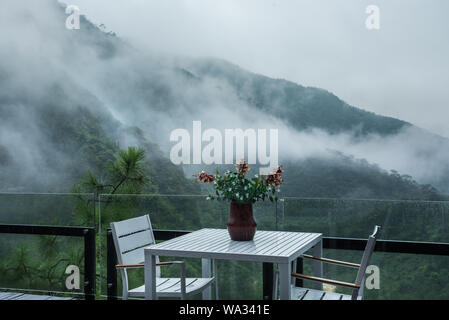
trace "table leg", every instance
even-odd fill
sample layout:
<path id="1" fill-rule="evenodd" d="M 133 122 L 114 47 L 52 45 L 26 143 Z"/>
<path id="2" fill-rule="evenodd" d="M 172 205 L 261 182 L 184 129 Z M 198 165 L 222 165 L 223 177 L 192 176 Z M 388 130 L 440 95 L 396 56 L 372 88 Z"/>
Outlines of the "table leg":
<path id="1" fill-rule="evenodd" d="M 323 277 L 323 264 L 321 261 L 315 260 L 313 263 L 314 276 L 319 277 Z M 313 248 L 313 255 L 316 257 L 322 257 L 322 241 L 318 242 Z M 317 290 L 323 290 L 323 284 L 316 281 L 315 285 Z"/>
<path id="2" fill-rule="evenodd" d="M 279 266 L 280 292 L 280 300 L 290 300 L 291 298 L 291 264 L 292 263 L 289 262 L 285 263 L 280 263 Z"/>
<path id="3" fill-rule="evenodd" d="M 202 277 L 205 278 L 210 278 L 211 276 L 211 260 L 209 259 L 202 259 Z M 211 300 L 211 286 L 209 286 L 203 291 L 202 296 L 203 300 Z"/>
<path id="4" fill-rule="evenodd" d="M 150 300 L 155 300 L 157 299 L 156 290 L 156 256 L 153 255 L 149 252 L 145 251 L 144 274 L 145 272 L 144 278 L 145 276 L 145 299 Z"/>

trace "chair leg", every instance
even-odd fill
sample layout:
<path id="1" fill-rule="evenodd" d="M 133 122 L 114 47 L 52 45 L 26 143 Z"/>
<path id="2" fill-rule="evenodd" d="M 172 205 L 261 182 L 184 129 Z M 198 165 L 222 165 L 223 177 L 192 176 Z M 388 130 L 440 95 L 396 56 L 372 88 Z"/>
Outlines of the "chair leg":
<path id="1" fill-rule="evenodd" d="M 211 278 L 211 259 L 207 259 L 203 258 L 202 261 L 202 277 L 205 278 Z M 212 288 L 210 286 L 206 286 L 208 287 L 204 289 L 202 295 L 202 299 L 205 300 L 211 300 L 211 292 Z"/>
<path id="2" fill-rule="evenodd" d="M 128 300 L 128 297 L 129 295 L 127 290 L 123 289 L 122 294 L 122 300 Z"/>
<path id="3" fill-rule="evenodd" d="M 122 300 L 128 300 L 129 293 L 128 292 L 129 287 L 128 286 L 128 278 L 126 269 L 122 269 L 120 270 L 122 282 Z"/>

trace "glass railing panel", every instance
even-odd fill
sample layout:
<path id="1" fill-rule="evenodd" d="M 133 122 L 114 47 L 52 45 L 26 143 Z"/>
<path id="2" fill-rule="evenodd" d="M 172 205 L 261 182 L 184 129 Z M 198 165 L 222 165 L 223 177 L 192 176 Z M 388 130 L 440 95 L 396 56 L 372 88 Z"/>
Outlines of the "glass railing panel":
<path id="1" fill-rule="evenodd" d="M 66 294 L 78 296 L 84 292 L 84 237 L 14 234 L 6 232 L 0 234 L 0 286 L 1 290 L 17 291 L 27 293 Z M 93 194 L 36 194 L 0 193 L 0 224 L 7 225 L 35 225 L 57 227 L 78 226 L 95 227 L 95 199 Z M 77 268 L 79 278 L 70 278 L 67 286 L 66 281 L 72 271 Z"/>
<path id="2" fill-rule="evenodd" d="M 96 225 L 95 212 L 95 198 L 93 194 L 44 194 L 32 193 L 28 194 L 18 193 L 0 193 L 0 224 L 28 224 L 58 226 L 87 226 L 92 227 Z"/>
<path id="3" fill-rule="evenodd" d="M 372 231 L 375 225 L 383 226 L 379 238 L 393 240 L 444 242 L 449 242 L 449 202 L 425 201 L 404 201 L 370 200 L 319 199 L 285 198 L 283 202 L 283 213 L 279 226 L 280 230 L 319 232 L 329 237 L 366 238 Z"/>
<path id="4" fill-rule="evenodd" d="M 283 204 L 283 208 L 279 226 L 281 230 L 315 232 L 320 232 L 326 237 L 360 238 L 366 239 L 373 229 L 374 225 L 381 225 L 382 229 L 379 238 L 386 240 L 421 241 L 426 242 L 449 242 L 449 202 L 416 201 L 354 200 L 285 198 Z M 372 267 L 366 277 L 372 276 L 370 281 L 373 282 L 374 273 L 378 271 L 380 279 L 380 288 L 365 288 L 365 298 L 370 299 L 449 299 L 448 291 L 440 284 L 445 282 L 449 257 L 412 254 L 374 252 L 370 263 Z M 325 277 L 350 282 L 355 281 L 355 270 L 333 265 L 325 264 Z M 333 250 L 323 250 L 326 257 L 352 262 L 360 263 L 363 251 Z M 311 261 L 305 261 L 304 266 L 305 273 L 312 272 Z M 350 293 L 350 290 L 339 287 L 338 292 Z M 305 281 L 305 285 L 314 285 Z"/>
<path id="5" fill-rule="evenodd" d="M 262 264 L 260 263 L 249 262 L 227 261 L 218 261 L 219 296 L 220 299 L 244 300 L 246 299 L 257 300 L 261 300 L 263 295 L 262 268 Z"/>
<path id="6" fill-rule="evenodd" d="M 262 201 L 260 202 L 256 202 L 253 207 L 254 218 L 257 224 L 257 230 L 268 230 L 272 231 L 278 229 L 278 217 L 279 213 L 277 211 L 281 208 L 280 205 L 274 202 L 266 201 Z M 226 213 L 229 217 L 229 209 L 228 207 Z M 229 206 L 229 203 L 226 204 Z M 226 228 L 226 226 L 223 227 Z"/>
<path id="7" fill-rule="evenodd" d="M 436 256 L 421 254 L 383 253 L 376 252 L 373 256 L 372 260 L 370 264 L 378 267 L 380 272 L 379 289 L 366 290 L 366 299 L 373 299 L 390 300 L 417 299 L 422 300 L 449 299 L 449 287 L 447 283 L 447 275 L 449 271 L 449 256 Z"/>
<path id="8" fill-rule="evenodd" d="M 1 291 L 7 291 L 29 293 L 34 293 L 50 295 L 56 294 L 77 295 L 82 295 L 84 291 L 84 243 L 83 238 L 73 237 L 30 235 L 4 234 L 0 234 L 0 285 Z M 76 275 L 68 280 L 68 286 L 66 283 L 67 279 L 72 273 L 73 268 L 77 268 Z"/>
<path id="9" fill-rule="evenodd" d="M 221 260 L 220 260 L 217 263 L 219 299 L 247 300 L 246 299 L 258 300 L 262 299 L 262 264 L 258 263 Z M 186 265 L 187 277 L 201 277 L 201 260 L 184 258 L 161 257 L 161 261 L 180 260 L 184 261 Z M 128 272 L 130 288 L 134 288 L 143 285 L 144 273 L 143 269 L 135 269 Z M 179 277 L 179 269 L 174 265 L 173 267 L 165 267 L 161 269 L 161 277 Z M 121 297 L 122 284 L 119 274 L 118 279 L 118 297 Z M 202 294 L 200 293 L 194 296 L 188 298 L 202 300 Z M 212 298 L 214 297 L 212 290 Z"/>
<path id="10" fill-rule="evenodd" d="M 230 206 L 229 202 L 207 200 L 205 196 L 141 195 L 100 195 L 99 200 L 99 208 L 101 224 L 101 233 L 105 233 L 111 222 L 124 220 L 146 214 L 150 215 L 153 229 L 194 231 L 203 228 L 218 228 L 225 229 L 229 216 Z M 260 299 L 262 295 L 262 268 L 260 264 L 254 263 L 246 263 L 234 261 L 219 261 L 217 265 L 219 275 L 219 294 L 221 298 L 236 299 Z M 258 224 L 258 230 L 276 230 L 276 204 L 269 202 L 262 202 L 254 205 L 254 213 L 255 219 Z M 100 259 L 101 277 L 101 294 L 105 295 L 107 291 L 106 282 L 106 249 L 105 237 L 101 237 L 101 243 L 97 244 L 101 249 Z M 188 276 L 195 277 L 201 277 L 201 261 L 197 259 L 182 259 L 186 261 Z M 131 286 L 139 286 L 143 284 L 143 270 L 133 270 L 129 279 Z M 162 268 L 162 276 L 177 276 L 177 268 Z M 121 283 L 119 274 L 118 292 L 121 296 Z M 171 257 L 164 257 L 160 260 L 167 260 Z"/>
<path id="11" fill-rule="evenodd" d="M 449 256 L 440 256 L 394 253 L 375 252 L 372 257 L 366 276 L 363 298 L 369 300 L 402 300 L 406 299 L 421 300 L 449 299 L 449 288 L 446 284 L 449 270 Z M 349 268 L 328 264 L 324 264 L 324 270 L 323 274 L 325 278 L 333 279 L 353 283 L 355 280 L 357 269 Z M 364 252 L 358 251 L 326 249 L 324 252 L 324 256 L 334 259 L 359 263 Z M 325 285 L 327 291 L 351 294 L 351 289 L 339 286 Z M 313 263 L 309 260 L 304 260 L 304 273 L 313 275 Z M 309 288 L 315 288 L 311 281 L 304 281 L 303 286 Z"/>

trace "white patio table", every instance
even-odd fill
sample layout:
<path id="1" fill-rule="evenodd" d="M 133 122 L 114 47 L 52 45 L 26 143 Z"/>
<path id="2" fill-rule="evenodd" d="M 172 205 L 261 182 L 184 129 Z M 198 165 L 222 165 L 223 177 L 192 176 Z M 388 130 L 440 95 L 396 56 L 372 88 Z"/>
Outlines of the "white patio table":
<path id="1" fill-rule="evenodd" d="M 318 233 L 287 232 L 279 231 L 257 231 L 253 241 L 240 242 L 231 240 L 226 229 L 203 229 L 160 243 L 149 246 L 144 249 L 145 255 L 145 299 L 157 299 L 156 292 L 156 281 L 152 281 L 156 276 L 156 256 L 198 258 L 202 258 L 202 277 L 211 277 L 211 259 L 217 259 L 273 263 L 279 265 L 280 295 L 280 300 L 288 300 L 291 296 L 291 282 L 292 262 L 310 249 L 314 248 L 313 256 L 322 257 L 322 234 Z M 322 278 L 322 262 L 314 260 L 314 275 Z M 203 299 L 210 299 L 212 290 L 208 289 L 203 295 Z M 321 288 L 321 284 L 317 284 L 318 288 Z"/>

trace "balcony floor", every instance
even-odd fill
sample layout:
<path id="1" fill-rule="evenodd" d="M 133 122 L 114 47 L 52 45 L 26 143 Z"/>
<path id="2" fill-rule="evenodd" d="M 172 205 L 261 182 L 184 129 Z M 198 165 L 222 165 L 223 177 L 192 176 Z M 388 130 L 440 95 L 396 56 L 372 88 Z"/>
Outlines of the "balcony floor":
<path id="1" fill-rule="evenodd" d="M 75 300 L 74 298 L 66 297 L 49 296 L 41 295 L 35 295 L 19 293 L 9 292 L 0 292 L 0 300 Z"/>

